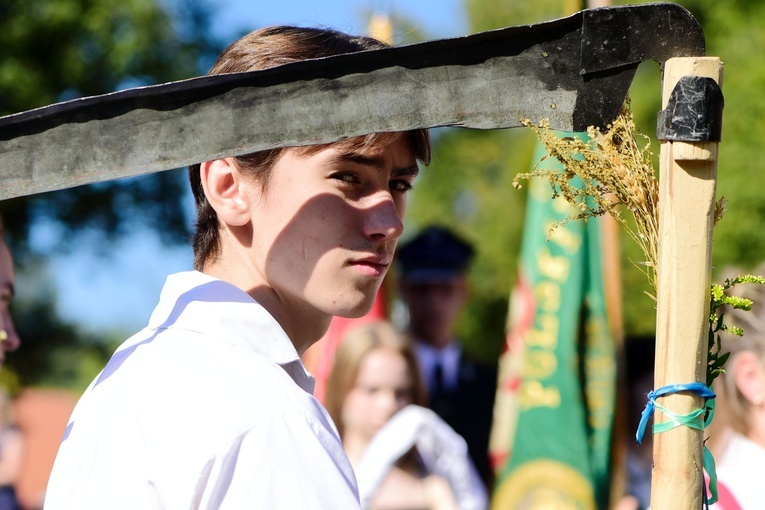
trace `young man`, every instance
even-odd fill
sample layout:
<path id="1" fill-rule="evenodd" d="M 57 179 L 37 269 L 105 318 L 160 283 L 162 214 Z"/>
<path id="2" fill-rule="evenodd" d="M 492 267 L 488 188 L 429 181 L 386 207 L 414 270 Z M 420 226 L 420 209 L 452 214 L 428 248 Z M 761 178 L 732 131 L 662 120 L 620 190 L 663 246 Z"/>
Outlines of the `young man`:
<path id="1" fill-rule="evenodd" d="M 123 509 L 357 508 L 359 504 L 355 478 L 328 414 L 312 394 L 314 381 L 299 357 L 325 333 L 332 316 L 357 317 L 369 311 L 402 231 L 407 192 L 418 171 L 417 161 L 428 162 L 429 140 L 426 131 L 372 135 L 321 146 L 279 149 L 207 162 L 189 168 L 199 216 L 194 242 L 196 271 L 170 275 L 148 326 L 121 346 L 82 398 L 72 416 L 54 466 L 46 497 L 45 509 Z M 211 73 L 222 73 L 261 69 L 298 60 L 381 47 L 381 42 L 325 30 L 278 27 L 257 31 L 237 41 L 222 54 Z"/>

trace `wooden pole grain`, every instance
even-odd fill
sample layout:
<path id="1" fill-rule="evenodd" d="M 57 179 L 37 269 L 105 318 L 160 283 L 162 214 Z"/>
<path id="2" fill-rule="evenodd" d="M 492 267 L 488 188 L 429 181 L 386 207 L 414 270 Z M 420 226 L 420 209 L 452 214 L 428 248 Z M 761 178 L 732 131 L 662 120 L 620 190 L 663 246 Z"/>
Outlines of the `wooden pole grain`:
<path id="1" fill-rule="evenodd" d="M 717 142 L 696 142 L 662 141 L 660 155 L 660 201 L 655 383 L 655 389 L 670 384 L 705 382 L 706 371 L 711 262 L 717 171 Z M 703 432 L 680 426 L 672 430 L 654 436 L 654 465 L 652 478 L 651 507 L 655 510 L 694 510 L 702 508 L 704 480 L 702 462 Z M 721 85 L 723 63 L 716 57 L 672 58 L 665 63 L 661 107 L 666 108 L 669 96 L 678 80 L 685 76 L 703 76 L 712 78 Z M 703 406 L 703 399 L 684 393 L 663 397 L 659 403 L 676 415 L 685 415 Z M 668 421 L 668 417 L 657 408 L 654 419 L 657 423 Z"/>

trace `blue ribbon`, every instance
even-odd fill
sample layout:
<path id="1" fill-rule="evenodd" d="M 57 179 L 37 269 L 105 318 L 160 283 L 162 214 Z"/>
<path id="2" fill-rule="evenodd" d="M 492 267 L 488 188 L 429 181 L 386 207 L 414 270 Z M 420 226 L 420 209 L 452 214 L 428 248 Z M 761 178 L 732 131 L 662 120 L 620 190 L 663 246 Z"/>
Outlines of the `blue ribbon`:
<path id="1" fill-rule="evenodd" d="M 638 444 L 642 443 L 648 421 L 657 408 L 668 417 L 669 421 L 653 425 L 652 430 L 654 434 L 664 432 L 682 425 L 688 426 L 697 430 L 702 430 L 710 424 L 714 414 L 714 399 L 716 395 L 708 386 L 699 382 L 668 385 L 648 393 L 648 401 L 642 413 L 636 434 L 636 440 Z M 705 404 L 703 408 L 695 410 L 686 415 L 678 415 L 670 411 L 656 402 L 657 398 L 680 392 L 688 392 L 693 393 L 705 399 Z M 708 498 L 705 490 L 705 505 L 714 504 L 718 498 L 716 471 L 713 456 L 704 444 L 703 451 L 703 466 L 709 477 L 709 491 L 712 497 Z"/>

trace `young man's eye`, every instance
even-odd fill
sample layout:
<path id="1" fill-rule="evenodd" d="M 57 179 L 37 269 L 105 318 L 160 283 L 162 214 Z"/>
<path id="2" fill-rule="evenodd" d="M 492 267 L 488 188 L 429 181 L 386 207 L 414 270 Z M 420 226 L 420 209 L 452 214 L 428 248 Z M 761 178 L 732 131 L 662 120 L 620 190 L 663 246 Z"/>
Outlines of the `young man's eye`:
<path id="1" fill-rule="evenodd" d="M 331 175 L 331 178 L 342 182 L 346 184 L 355 184 L 359 182 L 358 178 L 355 174 L 348 172 L 338 172 Z"/>
<path id="2" fill-rule="evenodd" d="M 390 182 L 390 190 L 398 192 L 407 192 L 413 190 L 413 184 L 405 180 L 395 180 Z"/>

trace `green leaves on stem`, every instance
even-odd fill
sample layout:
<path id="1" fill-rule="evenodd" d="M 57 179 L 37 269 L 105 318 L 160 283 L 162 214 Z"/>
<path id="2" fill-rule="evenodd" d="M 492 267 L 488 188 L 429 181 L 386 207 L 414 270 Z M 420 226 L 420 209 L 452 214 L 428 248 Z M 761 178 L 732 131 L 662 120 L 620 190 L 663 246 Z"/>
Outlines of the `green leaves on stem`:
<path id="1" fill-rule="evenodd" d="M 765 277 L 752 275 L 740 275 L 735 278 L 725 280 L 724 284 L 712 284 L 710 291 L 711 296 L 710 307 L 708 346 L 708 359 L 706 383 L 710 388 L 715 378 L 724 372 L 724 366 L 731 352 L 722 353 L 722 344 L 719 332 L 726 332 L 739 337 L 743 335 L 743 331 L 740 327 L 729 326 L 724 323 L 724 314 L 718 314 L 719 309 L 725 306 L 746 311 L 750 311 L 753 303 L 750 299 L 725 294 L 728 290 L 739 284 L 745 283 L 765 285 Z"/>

